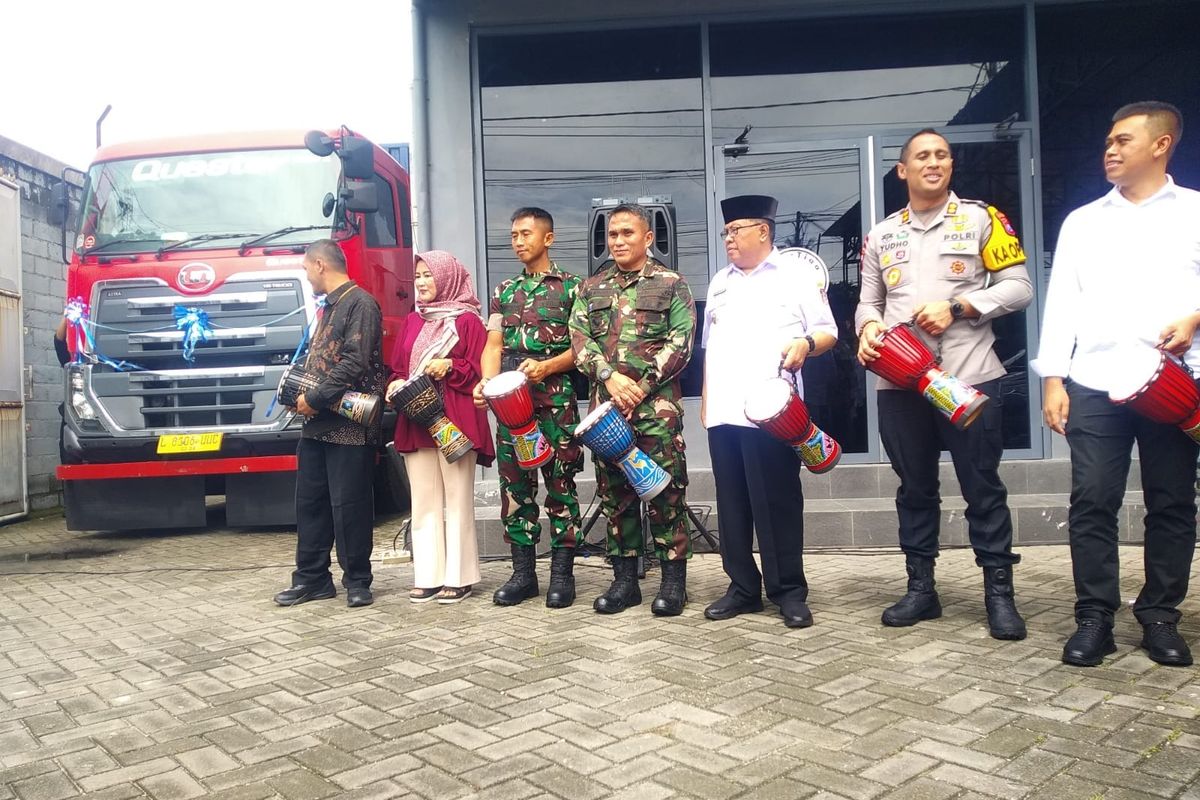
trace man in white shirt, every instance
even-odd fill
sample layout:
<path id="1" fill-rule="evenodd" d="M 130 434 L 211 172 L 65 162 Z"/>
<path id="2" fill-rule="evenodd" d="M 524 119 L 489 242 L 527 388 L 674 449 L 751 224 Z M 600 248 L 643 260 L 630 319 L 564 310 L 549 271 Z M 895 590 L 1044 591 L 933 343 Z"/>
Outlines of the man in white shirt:
<path id="1" fill-rule="evenodd" d="M 747 195 L 725 199 L 721 204 L 725 226 L 721 234 L 730 263 L 710 283 L 703 326 L 704 368 L 701 420 L 707 429 L 720 519 L 722 564 L 732 583 L 724 596 L 706 608 L 705 617 L 718 620 L 763 610 L 763 584 L 768 599 L 777 605 L 787 627 L 809 627 L 813 618 L 807 604 L 808 588 L 803 569 L 803 502 L 798 457 L 791 446 L 753 425 L 745 416 L 746 399 L 780 371 L 803 392 L 799 370 L 806 359 L 834 347 L 838 330 L 826 297 L 811 267 L 790 255 L 781 254 L 773 245 L 777 200 L 769 196 Z M 751 551 L 756 530 L 762 564 L 761 574 Z"/>
<path id="2" fill-rule="evenodd" d="M 1187 589 L 1196 536 L 1195 477 L 1198 445 L 1175 426 L 1156 423 L 1110 401 L 1109 391 L 1131 380 L 1128 353 L 1158 347 L 1184 359 L 1193 370 L 1200 369 L 1200 352 L 1194 343 L 1200 307 L 1200 193 L 1176 185 L 1165 170 L 1183 129 L 1179 110 L 1164 102 L 1141 102 L 1118 109 L 1104 148 L 1104 170 L 1113 188 L 1107 195 L 1072 212 L 1063 223 L 1054 256 L 1038 359 L 1031 364 L 1043 378 L 1045 425 L 1066 437 L 1071 450 L 1072 480 L 1069 532 L 1076 592 L 1075 614 L 1077 630 L 1064 646 L 1063 663 L 1094 667 L 1115 650 L 1113 619 L 1120 605 L 1117 513 L 1122 503 L 1134 440 L 1138 444 L 1146 514 L 1144 546 L 1145 582 L 1132 610 L 1143 629 L 1142 646 L 1158 664 L 1190 666 L 1193 657 L 1176 628 Z"/>

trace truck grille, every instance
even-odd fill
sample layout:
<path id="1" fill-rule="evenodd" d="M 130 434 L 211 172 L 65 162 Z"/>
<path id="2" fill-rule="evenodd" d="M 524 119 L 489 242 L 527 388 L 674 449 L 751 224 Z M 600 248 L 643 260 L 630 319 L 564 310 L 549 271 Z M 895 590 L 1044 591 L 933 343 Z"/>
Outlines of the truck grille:
<path id="1" fill-rule="evenodd" d="M 111 360 L 125 360 L 144 367 L 146 371 L 92 370 L 92 390 L 109 418 L 125 431 L 263 425 L 279 419 L 284 411 L 277 406 L 267 418 L 266 411 L 285 366 L 300 341 L 308 317 L 303 311 L 278 322 L 284 315 L 306 304 L 305 278 L 290 273 L 284 276 L 230 281 L 203 297 L 177 295 L 157 280 L 108 281 L 98 287 L 91 317 L 102 326 L 95 329 L 96 349 Z M 214 328 L 210 340 L 196 345 L 194 365 L 183 360 L 182 333 L 173 328 L 175 304 L 205 309 Z"/>

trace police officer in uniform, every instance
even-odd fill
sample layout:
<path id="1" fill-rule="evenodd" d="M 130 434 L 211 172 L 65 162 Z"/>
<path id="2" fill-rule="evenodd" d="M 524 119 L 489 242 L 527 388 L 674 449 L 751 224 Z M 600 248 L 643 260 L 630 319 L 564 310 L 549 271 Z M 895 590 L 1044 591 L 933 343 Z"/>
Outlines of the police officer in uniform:
<path id="1" fill-rule="evenodd" d="M 991 397 L 978 419 L 965 430 L 958 430 L 920 395 L 880 380 L 878 396 L 880 436 L 900 483 L 896 497 L 900 545 L 906 557 L 909 590 L 900 601 L 883 612 L 882 623 L 888 626 L 906 626 L 942 616 L 934 578 L 940 522 L 938 464 L 941 449 L 949 449 L 967 507 L 968 532 L 978 565 L 983 568 L 989 633 L 996 639 L 1023 639 L 1027 629 L 1014 604 L 1012 568 L 1020 557 L 1012 552 L 1012 527 L 1006 489 L 997 472 L 1002 450 L 999 378 L 1006 372 L 993 351 L 992 319 L 1027 307 L 1033 297 L 1024 254 L 1005 216 L 986 203 L 958 198 L 949 188 L 953 165 L 950 145 L 938 132 L 927 128 L 911 136 L 902 149 L 896 173 L 908 186 L 909 204 L 874 227 L 864 241 L 860 300 L 855 319 L 859 335 L 858 359 L 865 365 L 879 357 L 880 335 L 890 326 L 913 321 L 916 333 L 941 360 L 941 367 Z"/>
<path id="2" fill-rule="evenodd" d="M 553 216 L 539 207 L 519 208 L 512 216 L 511 246 L 525 269 L 496 287 L 491 299 L 488 321 L 488 338 L 481 361 L 483 379 L 473 391 L 477 407 L 486 407 L 482 388 L 501 371 L 519 370 L 527 376 L 540 429 L 556 454 L 540 468 L 546 483 L 545 511 L 551 525 L 551 576 L 545 603 L 550 608 L 570 607 L 576 597 L 573 569 L 580 515 L 575 478 L 583 466 L 582 446 L 572 436 L 579 416 L 569 372 L 575 367 L 567 321 L 581 279 L 561 269 L 548 255 L 554 239 Z M 493 594 L 497 605 L 515 605 L 540 593 L 535 567 L 535 548 L 541 533 L 536 496 L 538 489 L 537 471 L 520 468 L 509 430 L 498 423 L 496 440 L 502 516 L 513 559 L 513 576 Z"/>
<path id="3" fill-rule="evenodd" d="M 683 412 L 679 377 L 691 357 L 695 324 L 695 305 L 685 279 L 647 254 L 654 237 L 651 214 L 641 206 L 623 203 L 609 214 L 607 245 L 615 263 L 585 281 L 579 289 L 570 318 L 571 341 L 578 367 L 592 380 L 591 406 L 610 400 L 629 420 L 638 446 L 672 476 L 670 484 L 648 504 L 649 526 L 661 564 L 662 584 L 651 610 L 657 616 L 679 616 L 686 602 L 686 564 L 691 555 L 685 492 L 688 480 L 682 433 Z M 593 604 L 598 613 L 616 613 L 642 601 L 637 576 L 637 560 L 642 548 L 641 501 L 620 470 L 596 457 L 597 490 L 603 512 L 609 523 L 607 548 L 614 568 L 614 582 Z"/>
<path id="4" fill-rule="evenodd" d="M 767 598 L 777 605 L 787 627 L 809 627 L 814 620 L 807 605 L 808 587 L 803 568 L 803 503 L 799 459 L 792 447 L 749 422 L 744 412 L 747 399 L 782 368 L 803 393 L 799 372 L 806 359 L 831 349 L 837 341 L 837 326 L 823 290 L 811 268 L 790 254 L 781 254 L 773 245 L 777 200 L 771 196 L 745 195 L 721 201 L 725 226 L 721 235 L 731 264 L 714 275 L 709 288 L 703 330 L 705 376 L 701 410 L 702 422 L 707 429 L 721 523 L 721 557 L 730 585 L 724 596 L 705 609 L 706 618 L 720 620 L 763 609 L 762 592 L 765 584 Z M 752 552 L 756 532 L 763 566 L 760 573 Z"/>

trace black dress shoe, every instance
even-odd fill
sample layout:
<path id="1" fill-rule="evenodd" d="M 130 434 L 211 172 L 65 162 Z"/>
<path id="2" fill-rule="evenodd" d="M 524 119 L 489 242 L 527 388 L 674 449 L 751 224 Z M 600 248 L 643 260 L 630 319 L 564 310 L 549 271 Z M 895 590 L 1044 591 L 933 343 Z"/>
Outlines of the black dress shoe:
<path id="1" fill-rule="evenodd" d="M 741 614 L 761 612 L 764 607 L 761 597 L 754 600 L 746 600 L 731 592 L 728 593 L 704 609 L 704 616 L 711 620 L 724 620 L 731 619 Z"/>
<path id="2" fill-rule="evenodd" d="M 1112 633 L 1112 624 L 1103 620 L 1092 618 L 1084 618 L 1077 621 L 1078 628 L 1065 645 L 1062 656 L 1063 663 L 1078 666 L 1096 666 L 1102 663 L 1104 656 L 1113 653 L 1117 650 Z"/>
<path id="3" fill-rule="evenodd" d="M 790 628 L 806 628 L 812 626 L 813 618 L 810 610 L 804 601 L 794 600 L 788 600 L 781 605 L 780 612 L 786 626 Z"/>
<path id="4" fill-rule="evenodd" d="M 1141 644 L 1151 659 L 1160 664 L 1171 666 L 1189 666 L 1194 662 L 1187 644 L 1178 631 L 1175 623 L 1165 622 L 1143 624 L 1143 638 Z"/>
<path id="5" fill-rule="evenodd" d="M 347 606 L 353 608 L 367 606 L 371 605 L 374 601 L 373 595 L 369 588 L 365 587 L 355 587 L 347 590 Z"/>
<path id="6" fill-rule="evenodd" d="M 316 586 L 302 585 L 295 585 L 278 593 L 274 598 L 274 602 L 282 606 L 291 606 L 314 600 L 328 599 L 336 596 L 336 589 L 330 584 Z"/>

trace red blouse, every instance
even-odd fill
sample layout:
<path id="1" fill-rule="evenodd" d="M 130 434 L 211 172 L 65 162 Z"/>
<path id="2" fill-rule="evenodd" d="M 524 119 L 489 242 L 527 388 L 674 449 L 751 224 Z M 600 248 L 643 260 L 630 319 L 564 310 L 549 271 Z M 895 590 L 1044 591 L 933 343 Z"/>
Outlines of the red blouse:
<path id="1" fill-rule="evenodd" d="M 494 462 L 495 447 L 489 424 L 487 410 L 474 407 L 472 392 L 481 377 L 480 359 L 486 341 L 487 333 L 480 318 L 473 314 L 463 313 L 454 320 L 459 339 L 447 355 L 452 361 L 452 367 L 443 380 L 436 382 L 441 391 L 447 417 L 459 427 L 475 445 L 478 465 L 489 466 Z M 403 321 L 390 362 L 392 373 L 387 382 L 409 378 L 409 362 L 413 345 L 424 321 L 418 313 L 412 312 Z M 405 453 L 423 448 L 434 449 L 436 446 L 427 430 L 411 421 L 400 412 L 394 435 L 394 444 L 398 452 Z"/>

